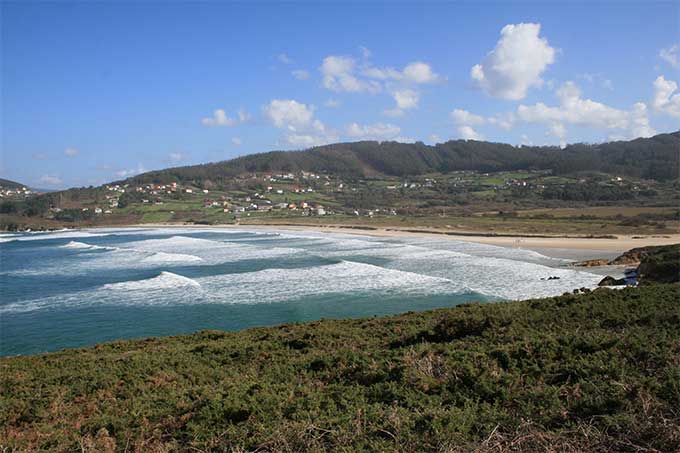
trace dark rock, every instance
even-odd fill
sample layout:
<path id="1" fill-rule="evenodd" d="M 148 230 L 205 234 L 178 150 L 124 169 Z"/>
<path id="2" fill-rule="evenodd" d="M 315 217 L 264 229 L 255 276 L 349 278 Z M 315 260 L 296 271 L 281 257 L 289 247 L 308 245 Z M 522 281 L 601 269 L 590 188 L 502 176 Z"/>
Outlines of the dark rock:
<path id="1" fill-rule="evenodd" d="M 616 279 L 610 276 L 607 276 L 601 280 L 598 284 L 598 286 L 618 286 L 625 285 L 626 283 L 625 279 Z"/>

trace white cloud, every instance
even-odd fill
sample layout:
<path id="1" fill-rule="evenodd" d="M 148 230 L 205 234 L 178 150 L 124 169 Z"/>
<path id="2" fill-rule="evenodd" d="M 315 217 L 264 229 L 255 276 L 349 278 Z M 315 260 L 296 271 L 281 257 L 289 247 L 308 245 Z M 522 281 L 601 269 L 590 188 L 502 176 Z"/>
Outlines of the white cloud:
<path id="1" fill-rule="evenodd" d="M 664 113 L 674 117 L 680 117 L 680 93 L 676 93 L 678 86 L 676 82 L 671 80 L 666 80 L 662 74 L 654 82 L 654 95 L 652 105 L 657 112 Z"/>
<path id="2" fill-rule="evenodd" d="M 646 104 L 639 102 L 635 104 L 631 113 L 631 137 L 649 137 L 654 135 L 658 132 L 652 128 L 649 122 L 648 111 Z"/>
<path id="3" fill-rule="evenodd" d="M 265 116 L 278 128 L 286 130 L 285 140 L 289 144 L 297 146 L 313 146 L 330 143 L 338 139 L 337 135 L 326 127 L 320 120 L 314 118 L 314 106 L 303 104 L 294 100 L 286 99 L 282 100 L 276 99 L 271 101 L 264 109 Z"/>
<path id="4" fill-rule="evenodd" d="M 675 44 L 668 48 L 661 49 L 659 53 L 659 57 L 675 68 L 680 68 L 680 44 Z"/>
<path id="5" fill-rule="evenodd" d="M 496 114 L 493 116 L 487 118 L 488 123 L 499 127 L 505 130 L 511 130 L 517 120 L 515 116 L 512 112 L 508 112 L 503 114 Z"/>
<path id="6" fill-rule="evenodd" d="M 63 181 L 56 175 L 52 175 L 46 174 L 47 175 L 43 175 L 40 179 L 40 183 L 43 184 L 52 186 L 56 186 L 61 185 Z"/>
<path id="7" fill-rule="evenodd" d="M 286 54 L 284 53 L 282 53 L 277 56 L 278 61 L 284 64 L 290 64 L 293 62 L 291 58 Z"/>
<path id="8" fill-rule="evenodd" d="M 340 106 L 341 105 L 340 101 L 339 101 L 335 99 L 328 99 L 324 104 L 326 107 L 331 108 L 336 108 Z"/>
<path id="9" fill-rule="evenodd" d="M 417 61 L 409 64 L 400 71 L 391 67 L 377 68 L 379 67 L 369 66 L 363 68 L 362 73 L 366 77 L 385 81 L 388 80 L 401 81 L 406 83 L 419 84 L 435 83 L 443 79 L 435 73 L 434 73 L 430 65 L 423 62 Z"/>
<path id="10" fill-rule="evenodd" d="M 488 53 L 484 60 L 471 69 L 471 77 L 479 87 L 493 97 L 511 100 L 523 99 L 526 95 L 529 88 L 542 85 L 543 81 L 541 76 L 548 66 L 554 62 L 556 50 L 550 46 L 547 40 L 539 36 L 541 28 L 541 24 L 527 23 L 505 25 L 501 31 L 501 37 L 492 51 Z"/>
<path id="11" fill-rule="evenodd" d="M 441 137 L 436 134 L 431 134 L 429 137 L 429 142 L 433 144 L 440 143 L 441 141 Z"/>
<path id="12" fill-rule="evenodd" d="M 483 117 L 472 113 L 466 110 L 460 109 L 455 109 L 449 114 L 456 125 L 482 125 L 487 121 Z"/>
<path id="13" fill-rule="evenodd" d="M 173 152 L 168 155 L 169 162 L 176 163 L 181 161 L 184 160 L 185 156 L 181 153 L 177 152 Z"/>
<path id="14" fill-rule="evenodd" d="M 79 154 L 79 150 L 75 148 L 70 147 L 65 149 L 64 154 L 69 157 L 74 157 L 78 155 Z"/>
<path id="15" fill-rule="evenodd" d="M 242 108 L 237 111 L 238 120 L 227 115 L 224 109 L 218 109 L 214 110 L 212 117 L 206 117 L 201 120 L 202 124 L 207 127 L 217 127 L 221 126 L 232 127 L 239 123 L 243 123 L 249 121 L 251 117 L 249 113 Z"/>
<path id="16" fill-rule="evenodd" d="M 314 107 L 293 100 L 283 99 L 274 99 L 264 109 L 265 115 L 273 122 L 276 127 L 281 128 L 289 126 L 296 127 L 304 127 L 310 125 L 314 116 Z"/>
<path id="17" fill-rule="evenodd" d="M 133 176 L 147 171 L 142 164 L 138 164 L 137 168 L 133 169 L 123 169 L 116 172 L 115 173 L 116 176 L 121 178 L 125 178 Z"/>
<path id="18" fill-rule="evenodd" d="M 203 118 L 201 121 L 203 125 L 207 127 L 226 126 L 230 127 L 235 125 L 237 122 L 232 118 L 228 117 L 223 109 L 215 109 L 212 117 Z"/>
<path id="19" fill-rule="evenodd" d="M 416 108 L 418 105 L 420 95 L 417 91 L 410 89 L 401 89 L 393 92 L 392 95 L 395 101 L 396 105 L 393 109 L 388 109 L 383 112 L 385 115 L 395 117 L 403 115 L 405 110 Z"/>
<path id="20" fill-rule="evenodd" d="M 362 140 L 377 140 L 379 141 L 392 139 L 396 138 L 401 131 L 399 127 L 393 124 L 377 123 L 370 125 L 360 125 L 355 122 L 348 125 L 346 129 L 346 135 L 352 138 Z"/>
<path id="21" fill-rule="evenodd" d="M 403 110 L 411 109 L 417 107 L 419 100 L 419 93 L 413 90 L 409 89 L 405 89 L 403 90 L 398 90 L 393 93 L 393 96 L 399 109 L 405 109 Z"/>
<path id="22" fill-rule="evenodd" d="M 240 146 L 242 144 L 242 140 L 238 137 L 235 137 L 231 139 L 232 144 L 234 144 L 236 146 Z"/>
<path id="23" fill-rule="evenodd" d="M 480 134 L 476 131 L 470 126 L 466 125 L 462 125 L 457 128 L 458 134 L 459 137 L 466 140 L 484 140 L 484 136 Z"/>
<path id="24" fill-rule="evenodd" d="M 408 81 L 419 84 L 432 83 L 439 81 L 440 77 L 432 71 L 430 65 L 422 62 L 413 62 L 406 66 L 403 71 L 404 78 Z"/>
<path id="25" fill-rule="evenodd" d="M 299 80 L 305 80 L 309 79 L 310 75 L 308 71 L 306 70 L 301 69 L 297 69 L 297 70 L 290 71 L 293 76 L 293 77 Z"/>
<path id="26" fill-rule="evenodd" d="M 361 80 L 355 76 L 356 61 L 351 57 L 337 56 L 327 56 L 323 61 L 320 70 L 323 76 L 323 86 L 330 90 L 338 92 L 370 92 L 374 93 L 380 90 L 380 85 L 372 81 Z"/>
<path id="27" fill-rule="evenodd" d="M 332 56 L 325 57 L 320 68 L 323 78 L 323 87 L 338 92 L 366 92 L 374 94 L 390 87 L 388 82 L 400 82 L 403 86 L 432 83 L 442 80 L 442 78 L 434 72 L 429 64 L 418 61 L 410 63 L 401 70 L 390 67 L 375 67 L 365 60 L 359 66 L 354 58 L 346 56 Z M 371 53 L 364 53 L 364 60 L 369 57 Z"/>
<path id="28" fill-rule="evenodd" d="M 450 114 L 451 119 L 457 127 L 458 136 L 463 139 L 468 140 L 484 140 L 484 136 L 474 129 L 473 126 L 479 126 L 486 123 L 486 119 L 479 115 L 474 114 L 464 109 L 455 109 Z"/>
<path id="29" fill-rule="evenodd" d="M 625 131 L 632 137 L 653 135 L 653 130 L 649 125 L 646 106 L 641 103 L 635 104 L 632 111 L 620 110 L 589 99 L 582 99 L 580 89 L 572 82 L 567 82 L 560 87 L 556 93 L 559 100 L 559 106 L 549 106 L 541 102 L 530 106 L 520 105 L 517 110 L 518 117 L 525 122 L 544 124 L 548 126 L 550 135 L 557 137 L 563 143 L 566 137 L 566 129 L 565 124 L 570 124 L 612 131 L 616 130 Z"/>

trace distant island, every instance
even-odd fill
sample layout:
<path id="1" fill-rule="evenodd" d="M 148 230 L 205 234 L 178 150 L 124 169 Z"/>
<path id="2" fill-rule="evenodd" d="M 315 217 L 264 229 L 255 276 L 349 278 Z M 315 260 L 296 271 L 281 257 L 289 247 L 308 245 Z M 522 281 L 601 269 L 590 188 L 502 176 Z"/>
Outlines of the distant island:
<path id="1" fill-rule="evenodd" d="M 647 138 L 598 144 L 572 144 L 563 149 L 556 147 L 515 146 L 470 140 L 456 140 L 429 146 L 422 143 L 372 142 L 339 143 L 298 151 L 279 151 L 250 155 L 224 162 L 153 171 L 97 187 L 78 188 L 0 202 L 0 228 L 10 230 L 141 224 L 280 224 L 391 227 L 427 227 L 447 231 L 476 232 L 492 234 L 546 234 L 592 236 L 627 234 L 671 234 L 680 228 L 680 195 L 678 177 L 680 131 Z"/>

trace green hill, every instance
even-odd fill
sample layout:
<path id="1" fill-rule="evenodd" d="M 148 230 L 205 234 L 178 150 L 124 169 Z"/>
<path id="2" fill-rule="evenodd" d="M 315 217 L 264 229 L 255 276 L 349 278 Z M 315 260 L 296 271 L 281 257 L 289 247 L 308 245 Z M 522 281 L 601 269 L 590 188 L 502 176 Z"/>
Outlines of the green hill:
<path id="1" fill-rule="evenodd" d="M 601 289 L 589 293 L 529 301 L 476 305 L 375 319 L 331 320 L 253 329 L 232 333 L 209 331 L 187 336 L 110 343 L 83 349 L 0 360 L 0 446 L 10 451 L 399 451 L 680 451 L 680 362 L 678 358 L 680 343 L 680 284 L 611 290 Z"/>
<path id="2" fill-rule="evenodd" d="M 219 184 L 237 175 L 252 172 L 290 172 L 305 171 L 355 177 L 379 174 L 391 176 L 419 175 L 433 172 L 446 173 L 463 170 L 490 172 L 521 170 L 552 170 L 556 174 L 564 174 L 582 171 L 596 171 L 647 179 L 668 180 L 678 178 L 680 131 L 670 134 L 661 134 L 654 137 L 592 145 L 584 144 L 572 144 L 563 149 L 556 147 L 516 147 L 506 144 L 475 141 L 456 140 L 431 146 L 418 142 L 413 144 L 371 141 L 333 144 L 302 151 L 278 151 L 249 155 L 228 161 L 148 172 L 126 180 L 133 183 L 163 183 L 171 181 L 186 182 L 199 182 L 209 180 Z"/>
<path id="3" fill-rule="evenodd" d="M 8 189 L 15 189 L 24 187 L 28 187 L 26 185 L 13 181 L 1 178 L 0 179 L 0 187 Z"/>

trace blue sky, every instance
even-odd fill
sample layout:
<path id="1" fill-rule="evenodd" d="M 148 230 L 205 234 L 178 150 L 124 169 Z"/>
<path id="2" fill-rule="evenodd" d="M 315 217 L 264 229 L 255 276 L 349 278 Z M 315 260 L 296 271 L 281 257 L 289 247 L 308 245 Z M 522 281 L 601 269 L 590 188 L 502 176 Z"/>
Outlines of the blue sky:
<path id="1" fill-rule="evenodd" d="M 240 155 L 277 149 L 298 149 L 321 143 L 367 139 L 436 142 L 452 138 L 481 139 L 519 144 L 557 144 L 625 139 L 680 129 L 680 5 L 676 2 L 391 2 L 63 2 L 0 2 L 2 31 L 2 149 L 0 176 L 45 188 L 96 185 L 147 170 L 227 159 Z"/>

